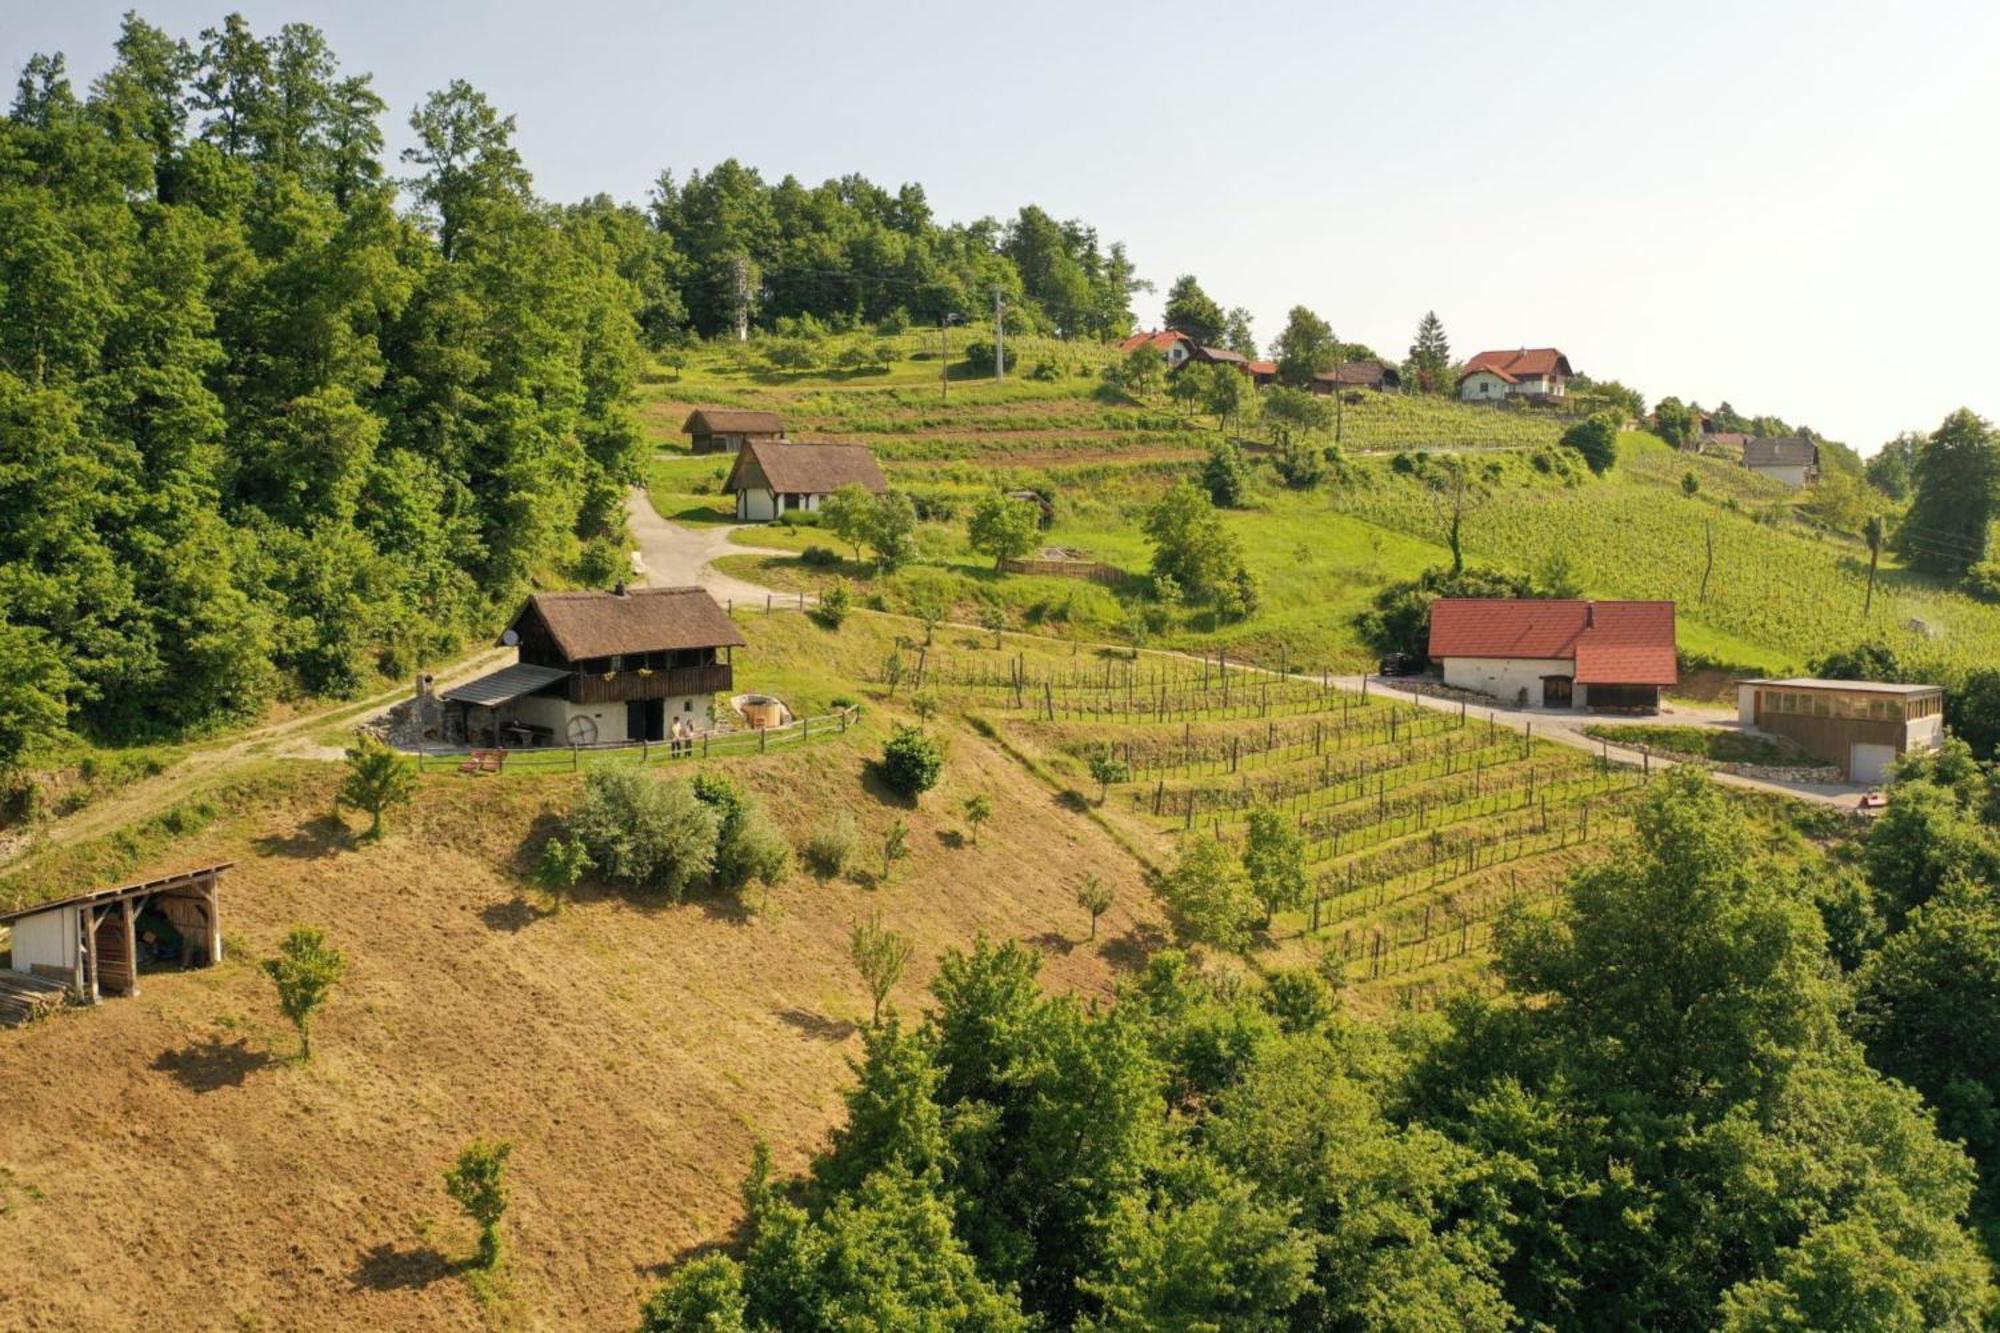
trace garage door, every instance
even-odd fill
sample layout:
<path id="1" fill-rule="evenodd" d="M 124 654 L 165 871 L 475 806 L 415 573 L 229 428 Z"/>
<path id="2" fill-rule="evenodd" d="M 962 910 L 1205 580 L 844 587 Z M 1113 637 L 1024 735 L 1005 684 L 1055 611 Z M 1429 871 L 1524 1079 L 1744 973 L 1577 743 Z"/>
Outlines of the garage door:
<path id="1" fill-rule="evenodd" d="M 1884 782 L 1887 778 L 1889 768 L 1897 756 L 1895 748 L 1889 745 L 1856 743 L 1851 746 L 1850 759 L 1850 782 L 1872 785 Z"/>

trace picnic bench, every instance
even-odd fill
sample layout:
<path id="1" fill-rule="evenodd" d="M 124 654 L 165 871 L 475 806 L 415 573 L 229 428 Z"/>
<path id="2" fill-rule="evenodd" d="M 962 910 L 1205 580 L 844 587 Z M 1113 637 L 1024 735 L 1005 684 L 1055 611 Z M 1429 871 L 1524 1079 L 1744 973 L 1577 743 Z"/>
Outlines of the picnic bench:
<path id="1" fill-rule="evenodd" d="M 488 773 L 499 773 L 503 770 L 508 752 L 504 749 L 490 748 L 473 750 L 466 761 L 461 765 L 459 771 L 463 774 L 478 775 Z"/>

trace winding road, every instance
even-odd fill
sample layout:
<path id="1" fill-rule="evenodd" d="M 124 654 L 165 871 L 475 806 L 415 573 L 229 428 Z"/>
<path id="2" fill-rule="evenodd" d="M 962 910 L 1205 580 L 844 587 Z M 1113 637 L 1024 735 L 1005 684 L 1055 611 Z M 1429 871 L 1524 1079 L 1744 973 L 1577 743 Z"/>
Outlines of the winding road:
<path id="1" fill-rule="evenodd" d="M 659 515 L 643 488 L 633 487 L 628 496 L 628 521 L 635 548 L 635 572 L 645 586 L 699 586 L 724 603 L 762 604 L 770 596 L 796 602 L 796 594 L 782 594 L 714 568 L 713 562 L 723 556 L 744 554 L 788 555 L 792 552 L 731 542 L 730 534 L 748 525 L 690 527 L 676 524 Z"/>

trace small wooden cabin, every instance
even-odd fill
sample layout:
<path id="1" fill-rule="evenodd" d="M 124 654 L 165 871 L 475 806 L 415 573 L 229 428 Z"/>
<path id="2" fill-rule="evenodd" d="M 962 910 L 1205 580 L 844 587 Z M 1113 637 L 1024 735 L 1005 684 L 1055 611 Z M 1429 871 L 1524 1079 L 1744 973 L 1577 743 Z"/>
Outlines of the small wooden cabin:
<path id="1" fill-rule="evenodd" d="M 713 407 L 703 407 L 694 409 L 684 423 L 681 431 L 690 437 L 692 454 L 737 454 L 745 443 L 786 440 L 786 430 L 781 417 L 769 411 Z"/>
<path id="2" fill-rule="evenodd" d="M 864 444 L 838 443 L 768 442 L 745 444 L 724 486 L 736 495 L 736 518 L 752 522 L 771 522 L 786 512 L 816 512 L 826 496 L 846 485 L 856 484 L 877 495 L 888 491 L 888 482 L 872 453 Z"/>
<path id="3" fill-rule="evenodd" d="M 0 972 L 0 1019 L 23 1018 L 52 984 L 81 1002 L 96 1003 L 106 993 L 137 996 L 142 973 L 151 969 L 206 967 L 221 961 L 223 945 L 219 911 L 219 883 L 234 863 L 220 863 L 166 877 L 0 913 L 0 924 L 10 928 L 11 946 L 7 968 Z"/>
<path id="4" fill-rule="evenodd" d="M 613 591 L 543 592 L 530 597 L 501 639 L 519 650 L 517 663 L 444 692 L 448 734 L 474 744 L 513 748 L 665 739 L 675 718 L 703 732 L 715 725 L 714 696 L 734 688 L 730 651 L 747 641 L 708 591 L 694 586 L 630 589 L 621 586 Z"/>

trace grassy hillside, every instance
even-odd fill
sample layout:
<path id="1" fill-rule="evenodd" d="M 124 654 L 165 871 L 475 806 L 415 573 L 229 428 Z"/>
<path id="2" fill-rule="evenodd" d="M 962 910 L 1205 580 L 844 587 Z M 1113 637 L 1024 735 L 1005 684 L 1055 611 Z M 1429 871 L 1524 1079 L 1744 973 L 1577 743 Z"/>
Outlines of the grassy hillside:
<path id="1" fill-rule="evenodd" d="M 1264 587 L 1263 607 L 1245 623 L 1220 625 L 1189 615 L 1157 641 L 1198 650 L 1226 643 L 1256 660 L 1355 669 L 1372 657 L 1351 623 L 1381 587 L 1447 561 L 1438 513 L 1422 480 L 1397 466 L 1397 454 L 1475 450 L 1500 473 L 1489 500 L 1466 521 L 1468 559 L 1531 573 L 1560 551 L 1589 596 L 1673 598 L 1679 605 L 1683 650 L 1734 670 L 1798 671 L 1814 655 L 1870 637 L 1953 662 L 2000 656 L 2000 611 L 1883 560 L 1872 609 L 1864 618 L 1868 554 L 1860 540 L 1810 521 L 1793 492 L 1719 460 L 1682 455 L 1645 433 L 1624 434 L 1619 465 L 1605 478 L 1566 479 L 1527 466 L 1564 428 L 1560 417 L 1408 397 L 1364 395 L 1341 421 L 1350 479 L 1310 492 L 1288 491 L 1262 466 L 1253 505 L 1225 516 Z M 1136 594 L 1063 579 L 995 576 L 964 544 L 963 513 L 993 486 L 1041 486 L 1058 498 L 1058 520 L 1046 539 L 1143 575 L 1150 551 L 1138 527 L 1145 505 L 1176 477 L 1189 474 L 1219 437 L 1211 418 L 1185 417 L 1161 395 L 1143 403 L 1101 392 L 1094 374 L 1106 350 L 1052 344 L 1022 349 L 1023 368 L 1045 360 L 1062 372 L 1053 380 L 953 380 L 948 403 L 936 393 L 935 334 L 927 361 L 905 357 L 883 373 L 827 375 L 762 371 L 749 350 L 697 352 L 678 379 L 659 373 L 647 387 L 656 448 L 651 486 L 661 512 L 692 522 L 728 522 L 722 462 L 686 457 L 674 432 L 691 402 L 753 403 L 783 411 L 796 436 L 860 439 L 878 450 L 895 482 L 924 501 L 923 563 L 883 581 L 864 566 L 742 556 L 737 572 L 783 588 L 815 589 L 841 577 L 896 608 L 914 583 L 945 577 L 966 616 L 985 603 L 1000 604 L 1017 625 L 1096 638 L 1125 635 Z M 763 527 L 743 539 L 796 551 L 833 542 L 812 529 Z M 903 350 L 919 355 L 925 341 L 907 334 Z M 1254 463 L 1262 451 L 1253 425 L 1247 443 Z M 1698 480 L 1693 497 L 1681 489 L 1686 473 Z"/>
<path id="2" fill-rule="evenodd" d="M 174 818 L 33 861 L 0 884 L 0 901 L 16 902 L 224 858 L 239 863 L 223 890 L 227 962 L 208 972 L 148 977 L 143 995 L 0 1035 L 0 1079 L 10 1090 L 0 1125 L 0 1327 L 207 1327 L 630 1326 L 639 1296 L 686 1248 L 729 1231 L 754 1140 L 770 1140 L 782 1169 L 799 1168 L 835 1119 L 867 1001 L 846 954 L 850 924 L 874 911 L 917 944 L 895 1002 L 913 1007 L 942 952 L 981 935 L 1027 940 L 1045 953 L 1048 984 L 1100 996 L 1161 937 L 1137 861 L 1089 815 L 949 712 L 935 723 L 951 744 L 945 784 L 910 810 L 881 795 L 862 768 L 903 706 L 866 679 L 906 625 L 862 617 L 836 636 L 785 614 L 750 619 L 740 678 L 798 700 L 839 690 L 869 701 L 860 729 L 792 752 L 727 761 L 795 839 L 835 809 L 851 809 L 862 831 L 855 874 L 823 885 L 798 872 L 763 903 L 696 902 L 676 907 L 588 887 L 555 914 L 522 877 L 533 851 L 581 786 L 569 773 L 472 778 L 432 772 L 380 845 L 358 845 L 328 813 L 336 768 L 320 762 L 264 761 L 187 795 Z M 483 1306 L 456 1272 L 473 1235 L 440 1191 L 440 1171 L 475 1133 L 516 1142 L 511 1271 L 500 1298 Z M 316 1032 L 314 1063 L 300 1067 L 257 963 L 295 921 L 319 923 L 353 962 Z M 1089 944 L 1073 886 L 1086 871 L 1113 885 L 1119 899 Z M 908 819 L 913 856 L 884 884 L 873 848 L 894 818 Z M 974 791 L 989 794 L 996 810 L 974 847 L 964 843 L 959 803 Z M 992 650 L 945 644 L 943 651 L 1000 659 Z"/>

